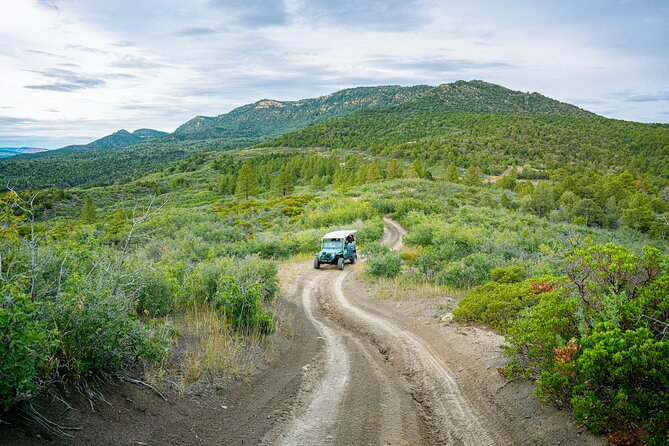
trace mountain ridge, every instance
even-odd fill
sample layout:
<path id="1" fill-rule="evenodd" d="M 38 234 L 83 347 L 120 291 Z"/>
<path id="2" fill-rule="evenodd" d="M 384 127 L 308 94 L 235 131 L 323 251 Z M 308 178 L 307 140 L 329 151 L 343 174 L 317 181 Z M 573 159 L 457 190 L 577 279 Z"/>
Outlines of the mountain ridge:
<path id="1" fill-rule="evenodd" d="M 316 98 L 291 101 L 264 99 L 239 107 L 217 117 L 197 116 L 183 124 L 172 134 L 140 129 L 132 133 L 122 130 L 83 146 L 72 146 L 42 154 L 24 155 L 0 161 L 0 181 L 23 184 L 29 176 L 31 186 L 54 185 L 69 187 L 83 185 L 102 185 L 145 174 L 198 152 L 262 146 L 315 147 L 366 150 L 395 157 L 411 159 L 421 156 L 438 157 L 463 165 L 492 163 L 488 167 L 491 172 L 511 164 L 536 163 L 589 163 L 605 169 L 633 160 L 635 171 L 661 170 L 669 161 L 663 150 L 669 127 L 609 119 L 536 93 L 525 93 L 482 81 L 459 81 L 437 86 L 400 87 L 396 86 L 364 87 L 342 90 Z M 485 154 L 487 162 L 476 154 Z"/>

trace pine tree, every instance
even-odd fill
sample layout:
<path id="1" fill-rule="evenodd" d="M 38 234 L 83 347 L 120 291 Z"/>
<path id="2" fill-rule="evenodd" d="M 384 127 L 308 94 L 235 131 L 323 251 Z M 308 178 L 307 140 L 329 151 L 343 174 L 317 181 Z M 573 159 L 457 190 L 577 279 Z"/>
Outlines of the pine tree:
<path id="1" fill-rule="evenodd" d="M 390 179 L 402 178 L 403 176 L 403 170 L 402 166 L 398 160 L 394 159 L 392 159 L 388 165 L 387 170 L 387 178 Z"/>
<path id="2" fill-rule="evenodd" d="M 419 179 L 420 178 L 426 178 L 426 169 L 425 165 L 418 160 L 414 160 L 413 164 L 412 162 L 412 167 Z"/>
<path id="3" fill-rule="evenodd" d="M 244 163 L 241 168 L 237 176 L 236 195 L 241 196 L 248 200 L 252 196 L 256 196 L 258 193 L 258 179 L 254 171 L 248 163 Z"/>
<path id="4" fill-rule="evenodd" d="M 341 166 L 337 168 L 337 169 L 334 175 L 333 182 L 333 187 L 339 192 L 344 192 L 349 188 L 350 183 L 345 166 Z"/>
<path id="5" fill-rule="evenodd" d="M 467 185 L 473 185 L 471 186 L 481 185 L 481 179 L 477 167 L 472 165 L 467 170 L 463 178 L 462 182 Z"/>
<path id="6" fill-rule="evenodd" d="M 95 221 L 97 217 L 96 210 L 92 199 L 89 194 L 84 197 L 84 204 L 81 213 L 81 219 L 87 223 L 91 223 Z"/>
<path id="7" fill-rule="evenodd" d="M 451 163 L 447 168 L 445 174 L 445 178 L 447 181 L 457 183 L 459 180 L 459 175 L 457 169 L 455 165 Z"/>
<path id="8" fill-rule="evenodd" d="M 293 178 L 290 172 L 284 167 L 280 171 L 277 177 L 275 182 L 275 186 L 280 196 L 284 196 L 292 194 L 294 190 L 294 183 Z"/>
<path id="9" fill-rule="evenodd" d="M 379 170 L 377 161 L 373 161 L 367 168 L 366 177 L 366 181 L 369 182 L 376 182 L 380 180 L 381 176 Z"/>

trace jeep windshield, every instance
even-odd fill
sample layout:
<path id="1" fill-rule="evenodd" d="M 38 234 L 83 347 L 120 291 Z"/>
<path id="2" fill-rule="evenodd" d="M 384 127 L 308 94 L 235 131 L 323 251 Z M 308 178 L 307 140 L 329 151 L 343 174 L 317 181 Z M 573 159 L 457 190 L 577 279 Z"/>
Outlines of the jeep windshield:
<path id="1" fill-rule="evenodd" d="M 324 240 L 323 243 L 323 249 L 326 250 L 337 250 L 342 248 L 342 243 L 341 241 L 331 240 Z"/>

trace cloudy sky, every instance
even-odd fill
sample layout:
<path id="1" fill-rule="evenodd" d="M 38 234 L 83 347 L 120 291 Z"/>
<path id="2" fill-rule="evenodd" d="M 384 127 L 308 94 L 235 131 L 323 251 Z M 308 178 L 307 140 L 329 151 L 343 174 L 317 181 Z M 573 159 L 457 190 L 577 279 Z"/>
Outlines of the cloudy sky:
<path id="1" fill-rule="evenodd" d="M 390 84 L 438 84 L 463 79 L 481 79 L 521 91 L 536 91 L 610 117 L 648 122 L 669 122 L 669 1 L 659 0 L 343 0 L 0 0 L 0 146 L 34 146 L 51 148 L 90 141 L 122 128 L 133 130 L 142 126 L 170 131 L 195 115 L 216 115 L 261 98 L 287 100 L 318 96 L 352 86 Z"/>

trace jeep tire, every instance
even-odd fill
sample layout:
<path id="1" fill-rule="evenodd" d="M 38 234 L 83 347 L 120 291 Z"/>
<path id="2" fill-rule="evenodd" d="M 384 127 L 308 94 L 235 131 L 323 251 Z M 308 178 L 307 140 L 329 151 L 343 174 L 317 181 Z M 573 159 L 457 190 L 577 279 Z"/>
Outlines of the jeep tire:
<path id="1" fill-rule="evenodd" d="M 344 259 L 343 257 L 339 257 L 337 262 L 337 266 L 339 270 L 343 270 L 344 268 Z"/>
<path id="2" fill-rule="evenodd" d="M 313 264 L 315 269 L 319 269 L 320 267 L 320 260 L 318 256 L 317 255 L 314 259 L 314 263 Z"/>
<path id="3" fill-rule="evenodd" d="M 353 254 L 350 259 L 350 263 L 353 264 L 355 264 L 357 260 L 357 253 L 353 253 Z"/>

